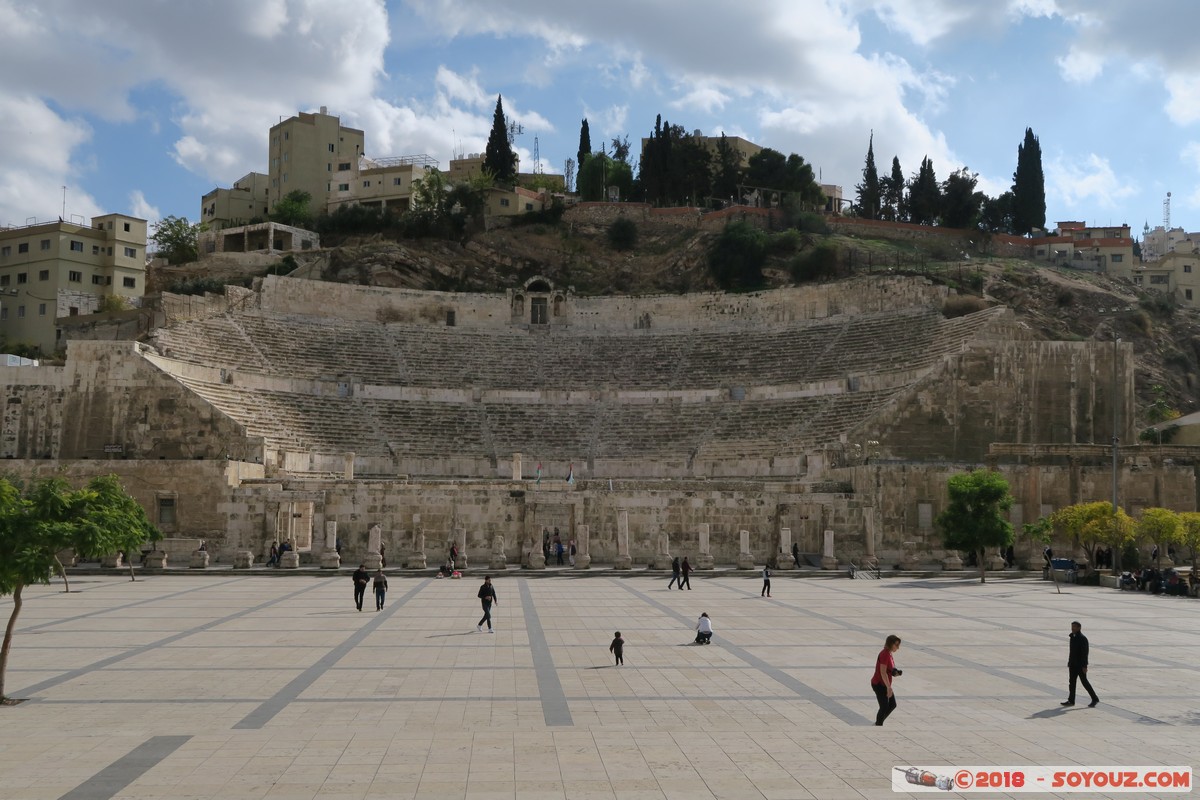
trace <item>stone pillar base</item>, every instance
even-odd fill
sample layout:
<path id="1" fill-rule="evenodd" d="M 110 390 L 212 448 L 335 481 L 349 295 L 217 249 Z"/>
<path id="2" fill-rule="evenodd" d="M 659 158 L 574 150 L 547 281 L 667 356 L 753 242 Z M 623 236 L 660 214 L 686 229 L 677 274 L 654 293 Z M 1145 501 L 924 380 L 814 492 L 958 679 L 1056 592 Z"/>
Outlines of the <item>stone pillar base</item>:
<path id="1" fill-rule="evenodd" d="M 1004 558 L 999 556 L 992 556 L 989 560 L 989 569 L 995 571 L 1004 570 L 1007 565 Z"/>
<path id="2" fill-rule="evenodd" d="M 496 571 L 503 571 L 507 569 L 507 558 L 502 554 L 498 554 L 493 556 L 489 562 L 489 570 Z"/>
<path id="3" fill-rule="evenodd" d="M 468 559 L 465 552 L 460 552 L 455 563 L 455 570 L 464 571 L 468 568 Z"/>
<path id="4" fill-rule="evenodd" d="M 747 553 L 743 553 L 738 556 L 736 564 L 738 569 L 753 569 L 755 566 L 754 560 L 752 554 Z"/>
<path id="5" fill-rule="evenodd" d="M 377 553 L 366 553 L 361 562 L 366 570 L 372 573 L 382 568 L 382 557 Z"/>
<path id="6" fill-rule="evenodd" d="M 632 558 L 628 555 L 618 555 L 614 562 L 613 568 L 616 570 L 628 570 L 632 569 Z"/>
<path id="7" fill-rule="evenodd" d="M 538 570 L 542 570 L 546 568 L 546 564 L 541 550 L 534 550 L 526 553 L 525 559 L 522 565 L 523 569 Z"/>
<path id="8" fill-rule="evenodd" d="M 339 569 L 341 559 L 339 554 L 335 551 L 327 551 L 322 554 L 320 567 L 323 569 Z"/>
<path id="9" fill-rule="evenodd" d="M 292 551 L 288 551 L 280 558 L 280 567 L 284 569 L 298 569 L 300 562 L 300 557 L 298 552 Z"/>
<path id="10" fill-rule="evenodd" d="M 665 554 L 657 554 L 653 559 L 649 565 L 651 569 L 660 570 L 667 570 L 672 568 L 672 556 Z"/>
<path id="11" fill-rule="evenodd" d="M 779 571 L 787 571 L 797 569 L 790 553 L 782 552 L 776 553 L 774 570 Z"/>
<path id="12" fill-rule="evenodd" d="M 821 560 L 821 568 L 824 570 L 838 570 L 838 563 L 836 557 L 830 556 L 823 556 Z"/>
<path id="13" fill-rule="evenodd" d="M 119 553 L 104 556 L 101 560 L 102 567 L 109 568 L 119 568 L 123 567 L 123 556 Z"/>
<path id="14" fill-rule="evenodd" d="M 233 569 L 245 569 L 251 567 L 254 562 L 254 555 L 252 551 L 246 550 L 235 551 L 233 565 Z"/>
<path id="15" fill-rule="evenodd" d="M 713 557 L 710 553 L 702 553 L 697 556 L 696 562 L 693 568 L 699 570 L 711 570 L 715 568 L 715 563 Z"/>
<path id="16" fill-rule="evenodd" d="M 414 552 L 405 560 L 405 566 L 410 569 L 425 569 L 427 566 L 427 560 L 425 554 Z"/>
<path id="17" fill-rule="evenodd" d="M 189 569 L 206 569 L 209 565 L 210 558 L 208 552 L 198 550 L 191 553 L 189 565 Z"/>
<path id="18" fill-rule="evenodd" d="M 166 568 L 167 562 L 167 556 L 165 552 L 161 551 L 153 551 L 146 555 L 143 564 L 143 569 L 148 570 L 161 570 Z"/>
<path id="19" fill-rule="evenodd" d="M 65 567 L 73 567 L 77 565 L 78 560 L 73 549 L 67 549 L 58 553 L 57 556 L 60 563 Z"/>
<path id="20" fill-rule="evenodd" d="M 577 569 L 590 569 L 590 555 L 577 554 L 576 558 L 575 567 Z"/>
<path id="21" fill-rule="evenodd" d="M 915 555 L 907 554 L 901 559 L 901 567 L 903 570 L 912 571 L 919 570 L 920 564 Z"/>
<path id="22" fill-rule="evenodd" d="M 942 561 L 942 568 L 946 571 L 961 571 L 964 565 L 961 557 L 955 555 L 946 557 Z"/>

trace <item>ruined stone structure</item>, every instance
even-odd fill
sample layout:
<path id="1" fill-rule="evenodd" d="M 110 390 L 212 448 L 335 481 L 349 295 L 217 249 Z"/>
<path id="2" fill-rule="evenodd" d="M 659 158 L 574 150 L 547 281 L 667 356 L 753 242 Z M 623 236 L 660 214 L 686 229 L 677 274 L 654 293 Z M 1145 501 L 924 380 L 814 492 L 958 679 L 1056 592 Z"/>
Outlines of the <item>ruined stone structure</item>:
<path id="1" fill-rule="evenodd" d="M 249 550 L 258 562 L 273 541 L 290 540 L 303 560 L 320 565 L 334 529 L 343 546 L 343 563 L 360 564 L 380 543 L 402 560 L 421 563 L 413 543 L 460 541 L 462 557 L 479 566 L 503 559 L 516 566 L 545 527 L 584 542 L 591 564 L 655 562 L 665 535 L 672 554 L 700 556 L 705 545 L 715 564 L 737 564 L 744 530 L 755 563 L 778 559 L 781 542 L 794 541 L 805 554 L 820 554 L 831 530 L 840 564 L 869 557 L 896 564 L 908 550 L 930 565 L 944 558 L 933 521 L 945 502 L 945 480 L 957 471 L 987 464 L 1005 471 L 1017 500 L 1012 519 L 1019 526 L 1067 503 L 1107 498 L 1114 401 L 1123 442 L 1132 440 L 1133 359 L 1129 345 L 1037 341 L 1002 308 L 946 320 L 940 311 L 947 289 L 909 278 L 882 278 L 753 294 L 582 298 L 539 277 L 503 295 L 448 294 L 332 284 L 271 276 L 235 303 L 194 306 L 143 342 L 71 341 L 65 367 L 12 367 L 0 372 L 5 392 L 0 451 L 13 470 L 37 474 L 62 469 L 70 479 L 115 471 L 168 535 L 204 538 L 212 555 L 226 562 Z M 1188 511 L 1197 507 L 1191 448 L 1123 451 L 1120 479 L 1126 509 L 1155 504 Z M 447 553 L 431 551 L 430 565 L 445 563 Z"/>

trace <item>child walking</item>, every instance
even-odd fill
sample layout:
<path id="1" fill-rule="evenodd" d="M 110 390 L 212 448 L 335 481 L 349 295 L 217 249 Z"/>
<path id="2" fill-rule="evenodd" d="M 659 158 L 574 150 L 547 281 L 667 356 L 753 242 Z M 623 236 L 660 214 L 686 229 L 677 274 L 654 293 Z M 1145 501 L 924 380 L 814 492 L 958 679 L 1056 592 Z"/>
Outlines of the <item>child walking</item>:
<path id="1" fill-rule="evenodd" d="M 614 638 L 610 645 L 610 652 L 614 653 L 615 661 L 615 665 L 623 665 L 623 649 L 624 641 L 619 630 L 614 633 Z"/>

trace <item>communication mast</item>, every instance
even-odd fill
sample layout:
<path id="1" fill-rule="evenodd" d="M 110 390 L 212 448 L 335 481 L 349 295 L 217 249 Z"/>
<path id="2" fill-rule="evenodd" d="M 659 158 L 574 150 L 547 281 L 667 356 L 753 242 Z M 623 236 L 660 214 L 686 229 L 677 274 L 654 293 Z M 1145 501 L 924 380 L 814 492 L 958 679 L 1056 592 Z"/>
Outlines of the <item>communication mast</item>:
<path id="1" fill-rule="evenodd" d="M 1165 231 L 1170 231 L 1170 216 L 1171 192 L 1167 192 L 1166 197 L 1163 203 L 1163 226 Z"/>
<path id="2" fill-rule="evenodd" d="M 538 136 L 535 134 L 533 149 L 534 170 L 534 174 L 541 174 L 542 170 L 540 161 L 539 144 Z"/>

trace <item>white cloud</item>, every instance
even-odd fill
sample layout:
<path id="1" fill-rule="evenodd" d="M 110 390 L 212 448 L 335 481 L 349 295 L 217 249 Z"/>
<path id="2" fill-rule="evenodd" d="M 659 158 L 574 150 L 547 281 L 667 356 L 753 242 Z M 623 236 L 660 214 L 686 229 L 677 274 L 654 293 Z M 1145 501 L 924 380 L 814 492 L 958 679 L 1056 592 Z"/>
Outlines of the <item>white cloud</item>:
<path id="1" fill-rule="evenodd" d="M 1119 178 L 1106 158 L 1092 153 L 1080 159 L 1070 160 L 1059 157 L 1046 164 L 1045 169 L 1048 198 L 1057 198 L 1069 210 L 1079 208 L 1085 200 L 1091 205 L 1107 209 L 1118 208 L 1117 200 L 1133 196 L 1137 191 L 1134 185 Z"/>
<path id="2" fill-rule="evenodd" d="M 1102 55 L 1073 45 L 1066 55 L 1058 58 L 1056 62 L 1064 79 L 1073 83 L 1086 83 L 1092 81 L 1100 75 L 1103 69 L 1105 59 Z"/>
<path id="3" fill-rule="evenodd" d="M 162 214 L 158 208 L 147 201 L 143 192 L 139 189 L 131 192 L 129 198 L 129 213 L 136 217 L 147 220 L 152 225 L 156 223 L 162 218 Z"/>
<path id="4" fill-rule="evenodd" d="M 723 109 L 730 98 L 728 94 L 715 86 L 707 85 L 693 85 L 691 89 L 682 96 L 677 98 L 668 104 L 673 108 L 684 110 L 697 110 L 707 114 Z"/>

